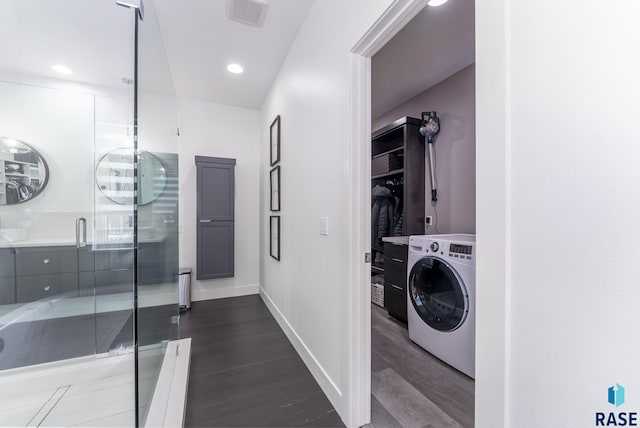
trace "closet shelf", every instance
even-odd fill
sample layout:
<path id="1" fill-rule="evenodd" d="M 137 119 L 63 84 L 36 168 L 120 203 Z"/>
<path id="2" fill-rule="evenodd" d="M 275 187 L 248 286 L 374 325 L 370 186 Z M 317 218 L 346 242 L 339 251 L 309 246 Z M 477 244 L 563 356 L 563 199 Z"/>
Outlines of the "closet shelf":
<path id="1" fill-rule="evenodd" d="M 6 176 L 24 177 L 29 177 L 29 175 L 25 174 L 14 173 L 6 172 L 5 173 Z"/>
<path id="2" fill-rule="evenodd" d="M 386 173 L 373 176 L 372 175 L 372 179 L 384 178 L 385 177 L 394 175 L 403 174 L 404 172 L 404 168 L 400 169 L 399 169 L 391 171 Z"/>
<path id="3" fill-rule="evenodd" d="M 4 162 L 7 163 L 12 163 L 26 165 L 34 165 L 28 162 L 15 160 L 8 159 L 4 159 Z"/>
<path id="4" fill-rule="evenodd" d="M 401 146 L 390 150 L 373 155 L 372 154 L 372 158 L 376 158 L 384 155 L 393 153 L 400 152 L 404 151 L 404 146 Z"/>

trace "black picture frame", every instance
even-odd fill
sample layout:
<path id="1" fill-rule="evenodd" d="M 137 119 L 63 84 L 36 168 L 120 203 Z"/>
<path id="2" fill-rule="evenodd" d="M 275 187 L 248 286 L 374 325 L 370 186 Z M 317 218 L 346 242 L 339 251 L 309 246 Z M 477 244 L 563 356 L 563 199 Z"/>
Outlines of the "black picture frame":
<path id="1" fill-rule="evenodd" d="M 270 216 L 270 256 L 276 260 L 280 262 L 280 216 Z"/>
<path id="2" fill-rule="evenodd" d="M 275 166 L 270 172 L 270 210 L 275 212 L 279 212 L 281 208 L 281 194 L 280 190 L 281 186 L 281 179 L 280 166 Z"/>
<path id="3" fill-rule="evenodd" d="M 280 115 L 278 115 L 272 123 L 270 127 L 270 166 L 274 166 L 276 164 L 280 161 L 280 138 L 281 134 L 280 127 Z"/>

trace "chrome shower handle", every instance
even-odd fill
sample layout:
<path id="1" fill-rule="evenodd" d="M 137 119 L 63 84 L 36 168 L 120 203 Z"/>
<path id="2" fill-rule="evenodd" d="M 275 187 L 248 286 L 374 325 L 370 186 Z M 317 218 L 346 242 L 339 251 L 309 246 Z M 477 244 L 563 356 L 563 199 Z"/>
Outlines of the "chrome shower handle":
<path id="1" fill-rule="evenodd" d="M 82 217 L 76 219 L 76 248 L 82 248 L 86 246 L 86 237 L 87 233 L 86 218 Z M 80 231 L 82 225 L 82 233 Z M 82 241 L 81 238 L 81 233 L 82 235 Z"/>

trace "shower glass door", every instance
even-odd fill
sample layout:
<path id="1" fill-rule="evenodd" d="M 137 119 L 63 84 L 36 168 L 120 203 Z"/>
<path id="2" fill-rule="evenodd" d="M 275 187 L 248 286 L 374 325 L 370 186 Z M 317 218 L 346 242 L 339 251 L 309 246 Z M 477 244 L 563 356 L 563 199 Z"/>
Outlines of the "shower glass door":
<path id="1" fill-rule="evenodd" d="M 116 6 L 113 0 L 0 0 L 0 191 L 0 426 L 135 426 L 138 419 L 135 344 L 136 315 L 134 300 L 136 267 L 133 151 L 134 137 L 134 10 Z"/>
<path id="2" fill-rule="evenodd" d="M 138 377 L 139 382 L 138 401 L 140 424 L 148 426 L 161 426 L 169 400 L 170 385 L 173 378 L 175 360 L 177 352 L 175 340 L 179 338 L 178 331 L 179 314 L 178 299 L 178 107 L 154 2 L 144 0 L 144 14 L 138 14 L 137 37 L 137 106 L 138 180 L 139 184 L 137 228 L 137 301 Z"/>

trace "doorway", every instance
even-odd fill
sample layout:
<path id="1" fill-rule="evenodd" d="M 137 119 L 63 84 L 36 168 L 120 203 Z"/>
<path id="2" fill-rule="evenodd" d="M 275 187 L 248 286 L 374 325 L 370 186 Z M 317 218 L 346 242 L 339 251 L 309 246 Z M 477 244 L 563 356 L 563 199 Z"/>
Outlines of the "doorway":
<path id="1" fill-rule="evenodd" d="M 360 176 L 354 179 L 358 184 L 358 190 L 354 191 L 362 205 L 353 215 L 361 215 L 366 221 L 354 220 L 354 224 L 360 224 L 357 242 L 366 253 L 372 248 L 371 221 L 371 178 L 373 173 L 370 162 L 372 155 L 371 146 L 371 133 L 405 116 L 420 118 L 419 112 L 442 109 L 448 120 L 441 122 L 450 132 L 454 129 L 475 136 L 475 122 L 464 124 L 465 118 L 450 114 L 455 110 L 440 106 L 430 107 L 428 103 L 421 107 L 420 100 L 414 95 L 437 91 L 441 82 L 462 77 L 472 84 L 465 90 L 471 96 L 472 114 L 475 117 L 473 47 L 471 61 L 467 58 L 459 61 L 448 71 L 431 72 L 430 82 L 423 83 L 423 90 L 414 91 L 411 97 L 401 93 L 392 106 L 380 111 L 380 98 L 394 98 L 391 90 L 376 99 L 375 86 L 372 91 L 372 69 L 375 65 L 377 55 L 383 54 L 386 46 L 393 45 L 395 36 L 401 35 L 413 20 L 419 19 L 419 15 L 427 12 L 427 1 L 396 1 L 353 49 L 354 127 L 353 138 L 360 145 L 356 149 L 358 159 L 365 160 L 353 171 Z M 453 192 L 460 194 L 460 188 L 450 188 L 452 170 L 448 170 L 439 178 L 443 188 L 439 204 L 430 203 L 429 191 L 428 163 L 424 183 L 427 196 L 424 216 L 430 216 L 433 222 L 422 234 L 461 232 L 475 233 L 475 191 L 475 153 L 465 157 L 467 175 L 471 175 L 473 182 L 465 188 L 471 188 L 471 194 L 466 198 L 471 214 L 466 210 L 466 218 L 456 217 L 456 208 L 461 202 L 448 200 Z M 405 329 L 401 320 L 397 322 L 387 316 L 387 310 L 374 306 L 366 309 L 365 305 L 370 305 L 371 276 L 371 265 L 365 265 L 363 269 L 358 268 L 353 274 L 363 286 L 363 290 L 359 290 L 361 298 L 359 312 L 365 314 L 363 322 L 359 325 L 360 341 L 355 341 L 354 350 L 364 345 L 363 361 L 368 361 L 373 352 L 372 341 L 379 340 L 371 334 L 372 316 L 387 326 L 381 328 L 397 328 L 399 332 Z M 371 408 L 374 414 L 379 402 L 367 396 L 363 387 L 359 396 L 358 409 L 368 416 Z M 438 158 L 439 165 L 450 165 L 455 153 L 450 153 L 449 146 Z M 424 39 L 425 49 L 415 51 L 416 56 L 433 54 L 427 46 L 429 39 L 440 42 L 447 37 L 434 37 Z M 380 369 L 374 354 L 365 376 L 369 376 Z M 371 383 L 365 387 L 370 390 L 381 380 L 374 377 Z M 470 416 L 461 426 L 473 426 L 473 415 Z M 475 17 L 472 9 L 470 17 L 472 25 Z M 460 82 L 448 82 L 450 87 Z M 449 135 L 441 141 L 449 140 L 453 137 Z M 426 351 L 420 350 L 424 355 L 431 357 Z M 387 107 L 391 101 L 386 99 Z M 470 32 L 474 36 L 473 26 Z M 473 403 L 470 407 L 473 414 Z M 413 344 L 407 339 L 409 346 Z"/>

